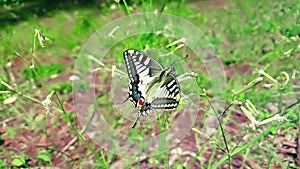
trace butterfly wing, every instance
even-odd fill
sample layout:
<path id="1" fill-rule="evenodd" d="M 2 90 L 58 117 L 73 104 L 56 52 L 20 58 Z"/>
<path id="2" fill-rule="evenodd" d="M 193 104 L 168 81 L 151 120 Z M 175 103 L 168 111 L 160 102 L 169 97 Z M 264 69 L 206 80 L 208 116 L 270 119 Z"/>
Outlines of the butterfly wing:
<path id="1" fill-rule="evenodd" d="M 146 80 L 150 77 L 152 77 L 156 74 L 163 69 L 162 65 L 152 58 L 148 56 L 144 53 L 136 50 L 132 50 L 130 49 L 123 52 L 123 54 L 127 71 L 129 77 L 132 82 L 142 81 Z"/>
<path id="2" fill-rule="evenodd" d="M 141 97 L 146 97 L 147 93 L 146 92 L 147 84 L 152 81 L 152 80 L 158 72 L 159 72 L 164 68 L 158 62 L 144 53 L 136 50 L 129 49 L 129 50 L 124 51 L 124 53 L 123 53 L 128 76 L 131 82 L 129 84 L 129 100 L 137 107 L 138 102 Z"/>
<path id="3" fill-rule="evenodd" d="M 180 87 L 179 83 L 176 78 L 175 75 L 170 73 L 165 79 L 161 86 L 153 93 L 150 100 L 152 108 L 155 109 L 163 109 L 169 110 L 174 109 L 178 106 L 180 98 Z"/>
<path id="4" fill-rule="evenodd" d="M 168 70 L 173 70 L 171 69 L 164 69 L 162 65 L 152 58 L 148 56 L 142 52 L 135 50 L 127 50 L 123 53 L 128 76 L 131 82 L 129 84 L 129 100 L 137 107 L 140 98 L 150 98 L 146 100 L 145 106 L 139 112 L 136 121 L 132 127 L 133 129 L 140 117 L 146 114 L 149 110 L 154 109 L 158 109 L 169 110 L 174 109 L 178 106 L 180 98 L 180 88 L 179 83 L 176 78 L 172 71 L 168 73 L 164 73 Z M 152 89 L 153 86 L 154 92 L 147 93 L 148 89 Z M 158 84 L 155 82 L 159 82 Z"/>
<path id="5" fill-rule="evenodd" d="M 124 102 L 128 99 L 133 103 L 136 108 L 137 106 L 140 98 L 146 96 L 146 91 L 147 83 L 148 83 L 154 78 L 155 74 L 156 74 L 162 70 L 163 68 L 158 62 L 144 53 L 137 50 L 134 50 L 130 49 L 125 51 L 124 50 L 123 54 L 127 71 L 130 82 L 128 86 L 129 88 L 129 96 Z"/>

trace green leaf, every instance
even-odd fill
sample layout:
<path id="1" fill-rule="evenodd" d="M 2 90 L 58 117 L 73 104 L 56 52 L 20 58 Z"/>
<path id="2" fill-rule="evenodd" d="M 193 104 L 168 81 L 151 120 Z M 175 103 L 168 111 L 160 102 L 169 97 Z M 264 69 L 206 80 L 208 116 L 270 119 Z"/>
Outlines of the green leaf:
<path id="1" fill-rule="evenodd" d="M 72 121 L 72 115 L 75 113 L 71 112 L 67 112 L 62 114 L 62 118 L 68 123 L 71 123 Z"/>
<path id="2" fill-rule="evenodd" d="M 19 156 L 21 157 L 18 157 L 14 159 L 13 158 L 12 165 L 13 165 L 17 167 L 18 167 L 22 166 L 26 164 L 25 157 L 23 156 Z"/>
<path id="3" fill-rule="evenodd" d="M 0 159 L 0 168 L 6 168 L 7 164 L 6 163 L 3 159 Z"/>
<path id="4" fill-rule="evenodd" d="M 9 138 L 11 138 L 15 137 L 16 133 L 16 128 L 8 128 L 7 127 L 6 132 Z"/>
<path id="5" fill-rule="evenodd" d="M 37 155 L 37 158 L 46 162 L 51 163 L 51 154 L 47 153 L 41 153 Z"/>

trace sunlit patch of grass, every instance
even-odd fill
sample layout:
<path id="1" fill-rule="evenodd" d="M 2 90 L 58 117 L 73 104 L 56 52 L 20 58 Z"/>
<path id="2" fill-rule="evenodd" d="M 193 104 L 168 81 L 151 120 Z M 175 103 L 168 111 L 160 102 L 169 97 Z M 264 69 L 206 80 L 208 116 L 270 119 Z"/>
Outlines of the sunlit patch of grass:
<path id="1" fill-rule="evenodd" d="M 35 75 L 34 71 L 37 73 L 39 78 L 48 78 L 52 75 L 62 74 L 61 73 L 63 72 L 64 68 L 62 64 L 52 63 L 48 65 L 41 64 L 35 67 L 33 71 L 33 69 L 29 68 L 24 69 L 23 76 L 26 79 L 30 79 L 35 77 Z"/>

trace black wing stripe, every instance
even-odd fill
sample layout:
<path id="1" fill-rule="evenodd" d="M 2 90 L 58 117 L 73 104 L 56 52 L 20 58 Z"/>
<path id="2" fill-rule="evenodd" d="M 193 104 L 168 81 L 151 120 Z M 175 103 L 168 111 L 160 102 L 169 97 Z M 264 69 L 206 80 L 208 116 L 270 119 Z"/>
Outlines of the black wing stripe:
<path id="1" fill-rule="evenodd" d="M 136 67 L 131 56 L 130 57 L 128 51 L 125 51 L 123 54 L 125 59 L 126 67 L 128 74 L 129 77 L 131 81 L 137 81 L 137 76 L 136 78 L 137 73 L 136 71 Z"/>
<path id="2" fill-rule="evenodd" d="M 171 98 L 155 98 L 151 103 L 153 109 L 170 109 L 168 110 L 176 108 L 178 105 L 179 101 L 176 100 Z"/>
<path id="3" fill-rule="evenodd" d="M 166 90 L 170 93 L 171 97 L 175 97 L 178 93 L 179 94 L 180 89 L 179 82 L 178 82 L 173 74 L 169 74 L 169 78 L 167 79 L 165 84 L 164 87 L 168 89 Z"/>
<path id="4" fill-rule="evenodd" d="M 161 72 L 164 68 L 157 61 L 143 53 L 139 51 L 135 50 L 127 50 L 123 53 L 125 61 L 127 72 L 131 82 L 129 86 L 129 98 L 132 103 L 136 106 L 140 97 L 144 97 L 149 99 L 148 102 L 153 109 L 160 109 L 164 110 L 165 109 L 169 110 L 177 108 L 180 98 L 180 88 L 179 83 L 176 79 L 175 75 L 171 71 L 167 76 L 163 78 L 163 84 L 155 90 L 156 91 L 147 97 L 147 93 L 145 93 L 141 90 L 144 90 L 143 85 L 147 85 L 147 82 L 149 82 L 149 78 L 154 76 Z M 146 83 L 140 83 L 144 81 Z"/>

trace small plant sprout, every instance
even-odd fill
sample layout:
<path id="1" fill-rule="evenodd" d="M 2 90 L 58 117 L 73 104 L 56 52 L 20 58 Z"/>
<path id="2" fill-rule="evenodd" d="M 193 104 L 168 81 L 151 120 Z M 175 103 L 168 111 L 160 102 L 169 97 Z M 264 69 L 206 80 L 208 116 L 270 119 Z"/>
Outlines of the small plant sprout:
<path id="1" fill-rule="evenodd" d="M 172 50 L 172 51 L 162 55 L 163 56 L 167 56 L 172 55 L 175 51 L 179 50 L 179 49 L 184 47 L 186 43 L 186 38 L 183 37 L 179 39 L 174 41 L 174 42 L 171 43 L 166 46 L 166 48 L 171 48 L 171 47 L 176 45 L 179 44 L 179 45 L 175 47 L 176 48 Z"/>
<path id="2" fill-rule="evenodd" d="M 201 136 L 209 140 L 210 140 L 211 143 L 215 143 L 215 140 L 210 138 L 207 134 L 208 133 L 203 133 L 203 132 L 196 128 L 192 128 L 192 131 Z"/>
<path id="3" fill-rule="evenodd" d="M 263 87 L 267 89 L 271 89 L 269 88 L 273 87 L 273 84 L 266 83 L 268 84 L 263 84 Z"/>
<path id="4" fill-rule="evenodd" d="M 169 25 L 165 25 L 163 30 L 160 30 L 156 31 L 156 34 L 159 35 L 163 35 L 168 38 L 174 38 L 174 32 L 173 34 L 172 30 Z M 165 46 L 168 47 L 170 46 Z"/>
<path id="5" fill-rule="evenodd" d="M 92 55 L 88 55 L 88 59 L 93 61 L 97 63 L 102 67 L 105 67 L 104 63 L 98 59 L 97 59 Z"/>
<path id="6" fill-rule="evenodd" d="M 5 86 L 8 90 L 9 91 L 4 91 L 0 93 L 14 93 L 18 95 L 22 96 L 28 99 L 37 103 L 41 104 L 42 103 L 38 100 L 32 97 L 26 95 L 19 91 L 17 90 L 19 89 L 15 88 L 9 84 L 4 81 L 0 78 L 0 84 Z"/>
<path id="7" fill-rule="evenodd" d="M 36 39 L 38 39 L 40 45 L 43 49 L 45 47 L 44 42 L 49 41 L 50 39 L 42 34 L 40 30 L 36 29 L 34 29 L 35 34 L 34 32 L 33 45 L 33 49 L 32 54 L 33 52 L 32 65 L 31 63 L 30 68 L 34 68 L 35 66 L 34 61 L 35 57 L 36 45 Z"/>
<path id="8" fill-rule="evenodd" d="M 256 127 L 259 122 L 257 121 L 255 117 L 256 117 L 255 113 L 254 113 L 250 110 L 243 106 L 242 102 L 239 102 L 238 106 L 239 106 L 241 110 L 251 122 L 249 126 L 254 130 L 256 130 Z"/>
<path id="9" fill-rule="evenodd" d="M 81 78 L 77 75 L 71 75 L 69 78 L 70 81 L 74 82 L 75 81 L 79 81 L 80 79 Z"/>
<path id="10" fill-rule="evenodd" d="M 262 121 L 257 121 L 256 118 L 260 113 L 259 112 L 256 108 L 251 102 L 250 100 L 246 100 L 246 104 L 245 102 L 246 107 L 243 106 L 242 102 L 239 102 L 238 106 L 239 106 L 241 110 L 247 117 L 251 122 L 249 125 L 249 127 L 256 131 L 257 127 L 264 125 L 273 121 L 280 122 L 287 121 L 291 121 L 284 116 L 279 116 L 281 115 L 277 114 L 270 118 L 266 119 Z"/>
<path id="11" fill-rule="evenodd" d="M 14 103 L 17 99 L 18 97 L 14 95 L 14 96 L 8 98 L 3 101 L 3 104 L 9 104 Z"/>
<path id="12" fill-rule="evenodd" d="M 9 94 L 11 92 L 9 91 L 0 91 L 0 94 Z"/>
<path id="13" fill-rule="evenodd" d="M 116 67 L 115 65 L 112 65 L 112 76 L 113 78 L 115 76 L 115 72 L 117 68 Z"/>
<path id="14" fill-rule="evenodd" d="M 187 39 L 183 37 L 181 38 L 176 40 L 166 46 L 168 48 L 173 46 L 177 44 L 186 44 Z"/>
<path id="15" fill-rule="evenodd" d="M 257 72 L 260 74 L 264 76 L 275 84 L 280 86 L 281 84 L 275 79 L 264 71 L 264 70 L 261 69 Z"/>
<path id="16" fill-rule="evenodd" d="M 291 120 L 284 116 L 279 116 L 281 115 L 277 114 L 272 117 L 264 120 L 260 122 L 259 121 L 259 126 L 269 123 L 273 121 L 279 122 L 283 122 L 287 121 L 285 122 L 291 121 Z"/>
<path id="17" fill-rule="evenodd" d="M 16 91 L 15 90 L 12 86 L 8 84 L 0 78 L 0 82 L 2 86 L 3 85 L 6 87 L 8 87 L 6 88 L 12 91 Z"/>
<path id="18" fill-rule="evenodd" d="M 45 41 L 49 41 L 50 39 L 42 34 L 40 31 L 40 30 L 37 29 L 33 30 L 35 31 L 35 35 L 34 36 L 38 38 L 40 46 L 43 48 L 45 47 L 44 43 Z"/>
<path id="19" fill-rule="evenodd" d="M 30 63 L 27 62 L 24 58 L 25 57 L 22 57 L 16 50 L 15 52 L 16 56 L 22 60 L 27 66 L 30 66 Z"/>
<path id="20" fill-rule="evenodd" d="M 114 34 L 119 28 L 120 30 L 120 26 L 116 26 L 108 35 L 108 37 L 113 38 L 114 38 Z"/>
<path id="21" fill-rule="evenodd" d="M 95 72 L 99 70 L 102 70 L 102 72 L 104 68 L 105 71 L 111 71 L 112 73 L 112 75 L 118 75 L 123 77 L 127 77 L 127 74 L 121 70 L 117 68 L 117 67 L 113 65 L 112 68 L 107 68 L 104 63 L 97 59 L 93 56 L 92 55 L 88 55 L 88 59 L 93 61 L 99 64 L 100 66 L 101 67 L 90 70 L 90 72 Z"/>
<path id="22" fill-rule="evenodd" d="M 42 101 L 42 104 L 45 109 L 47 113 L 48 116 L 48 114 L 52 115 L 52 113 L 50 111 L 51 103 L 51 99 L 53 95 L 55 92 L 56 91 L 52 91 L 46 98 L 46 99 Z"/>
<path id="23" fill-rule="evenodd" d="M 292 49 L 288 50 L 282 54 L 286 55 L 290 55 L 290 53 L 294 50 Z"/>
<path id="24" fill-rule="evenodd" d="M 295 69 L 293 69 L 292 77 L 291 77 L 294 81 L 296 78 L 296 73 L 299 72 Z"/>
<path id="25" fill-rule="evenodd" d="M 287 84 L 290 80 L 290 78 L 287 72 L 283 71 L 280 73 L 285 77 L 285 81 L 284 81 L 283 85 L 287 85 Z"/>
<path id="26" fill-rule="evenodd" d="M 236 92 L 234 92 L 233 96 L 237 96 L 237 95 L 250 89 L 258 84 L 263 81 L 263 77 L 259 77 L 255 79 L 250 82 L 245 86 L 243 88 Z"/>
<path id="27" fill-rule="evenodd" d="M 245 104 L 249 111 L 250 110 L 254 115 L 254 116 L 258 116 L 259 114 L 258 110 L 256 108 L 249 99 L 247 99 Z"/>

